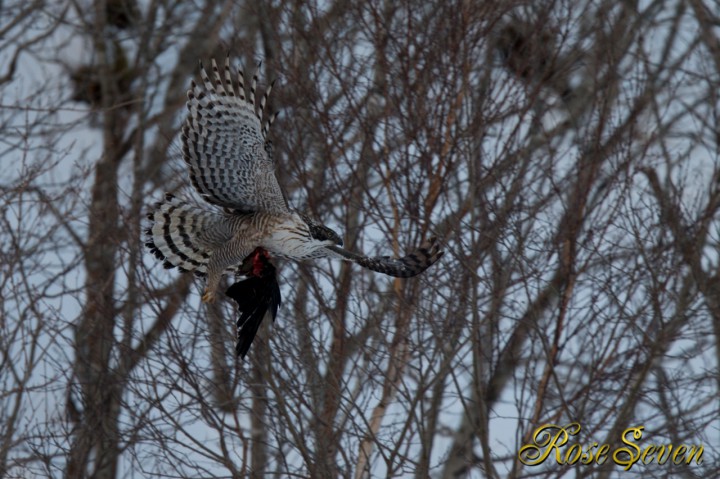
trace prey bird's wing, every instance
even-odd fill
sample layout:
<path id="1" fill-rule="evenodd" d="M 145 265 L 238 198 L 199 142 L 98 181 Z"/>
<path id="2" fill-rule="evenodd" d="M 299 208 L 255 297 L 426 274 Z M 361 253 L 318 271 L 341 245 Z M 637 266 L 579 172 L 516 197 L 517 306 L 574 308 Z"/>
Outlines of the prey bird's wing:
<path id="1" fill-rule="evenodd" d="M 248 352 L 252 343 L 263 320 L 268 314 L 274 322 L 277 315 L 278 308 L 281 304 L 281 295 L 278 282 L 276 268 L 267 260 L 258 276 L 252 276 L 244 280 L 235 283 L 226 290 L 226 294 L 236 302 L 238 307 L 236 346 L 236 354 L 243 359 Z"/>
<path id="2" fill-rule="evenodd" d="M 213 59 L 212 64 L 212 80 L 202 65 L 200 73 L 202 85 L 192 82 L 187 101 L 188 115 L 182 130 L 183 156 L 189 168 L 192 184 L 204 199 L 213 204 L 243 212 L 261 211 L 278 212 L 287 212 L 287 205 L 275 174 L 275 166 L 273 160 L 266 150 L 266 135 L 274 117 L 268 118 L 263 126 L 263 110 L 272 86 L 268 87 L 257 107 L 255 103 L 257 75 L 254 76 L 247 97 L 242 72 L 237 71 L 237 86 L 230 71 L 229 59 L 226 60 L 222 73 Z"/>

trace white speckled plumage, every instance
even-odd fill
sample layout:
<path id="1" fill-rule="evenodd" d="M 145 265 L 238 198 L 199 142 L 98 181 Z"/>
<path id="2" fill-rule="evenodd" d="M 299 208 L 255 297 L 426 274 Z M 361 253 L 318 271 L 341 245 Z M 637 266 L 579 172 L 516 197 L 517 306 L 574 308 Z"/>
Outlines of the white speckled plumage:
<path id="1" fill-rule="evenodd" d="M 208 277 L 204 301 L 212 301 L 223 274 L 236 272 L 245 259 L 257 248 L 263 248 L 271 255 L 297 260 L 331 257 L 352 261 L 372 270 L 399 277 L 413 276 L 425 270 L 442 256 L 434 239 L 403 258 L 367 257 L 344 250 L 339 236 L 331 230 L 290 209 L 275 175 L 275 166 L 266 137 L 275 115 L 265 117 L 265 107 L 272 84 L 256 103 L 257 74 L 253 76 L 249 91 L 246 95 L 243 73 L 239 71 L 234 77 L 227 59 L 221 72 L 213 59 L 211 77 L 201 65 L 200 74 L 201 84 L 191 83 L 187 102 L 188 114 L 182 129 L 183 157 L 188 166 L 191 183 L 204 200 L 223 209 L 212 211 L 169 194 L 148 215 L 153 224 L 148 231 L 147 247 L 170 268 L 174 266 Z"/>
<path id="2" fill-rule="evenodd" d="M 225 63 L 223 80 L 217 65 L 213 59 L 212 68 L 215 81 L 211 81 L 205 69 L 201 67 L 202 87 L 193 82 L 188 93 L 188 116 L 182 129 L 183 155 L 189 167 L 191 180 L 198 192 L 210 203 L 240 211 L 261 211 L 287 213 L 288 209 L 281 189 L 275 176 L 275 166 L 265 149 L 267 129 L 272 117 L 267 120 L 267 125 L 263 127 L 264 106 L 271 89 L 266 90 L 260 103 L 261 109 L 255 109 L 255 75 L 249 96 L 245 96 L 243 74 L 238 72 L 238 91 L 233 84 L 229 61 Z"/>

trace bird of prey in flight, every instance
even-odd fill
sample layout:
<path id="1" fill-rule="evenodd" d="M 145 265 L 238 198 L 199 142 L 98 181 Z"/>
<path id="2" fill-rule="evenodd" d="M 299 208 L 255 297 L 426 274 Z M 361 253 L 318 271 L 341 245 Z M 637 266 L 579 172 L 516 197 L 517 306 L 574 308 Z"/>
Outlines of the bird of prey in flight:
<path id="1" fill-rule="evenodd" d="M 403 258 L 370 257 L 345 250 L 339 234 L 299 211 L 290 207 L 275 175 L 275 165 L 267 135 L 275 115 L 265 116 L 264 111 L 272 83 L 256 103 L 257 73 L 253 77 L 247 93 L 242 72 L 238 70 L 234 76 L 227 58 L 221 70 L 213 59 L 210 75 L 200 64 L 200 86 L 193 81 L 187 95 L 187 115 L 182 130 L 182 152 L 194 188 L 205 201 L 215 207 L 204 207 L 167 193 L 148 215 L 152 223 L 147 232 L 146 246 L 169 268 L 176 267 L 207 278 L 202 302 L 215 301 L 223 273 L 248 278 L 231 286 L 225 293 L 237 302 L 240 313 L 237 335 L 237 354 L 244 357 L 266 312 L 270 311 L 273 321 L 281 301 L 276 270 L 270 258 L 282 258 L 299 261 L 328 257 L 351 261 L 371 270 L 395 277 L 412 277 L 424 271 L 443 255 L 433 237 Z"/>

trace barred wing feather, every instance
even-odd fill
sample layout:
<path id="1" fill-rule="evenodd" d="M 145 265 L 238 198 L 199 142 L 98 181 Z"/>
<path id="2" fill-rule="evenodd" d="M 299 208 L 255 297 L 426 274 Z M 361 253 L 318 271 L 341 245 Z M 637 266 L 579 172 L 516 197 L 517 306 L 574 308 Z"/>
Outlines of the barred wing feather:
<path id="1" fill-rule="evenodd" d="M 431 238 L 418 248 L 405 256 L 400 258 L 393 258 L 388 256 L 370 257 L 356 254 L 337 246 L 328 246 L 325 248 L 331 256 L 354 262 L 365 268 L 391 276 L 405 278 L 415 276 L 423 272 L 442 257 L 443 253 L 439 248 L 436 238 Z"/>
<path id="2" fill-rule="evenodd" d="M 289 211 L 275 174 L 275 165 L 265 149 L 266 133 L 274 117 L 269 118 L 263 127 L 263 110 L 272 86 L 268 87 L 260 102 L 259 109 L 255 104 L 255 91 L 257 76 L 253 77 L 249 93 L 246 98 L 242 72 L 237 71 L 237 88 L 233 81 L 228 58 L 226 60 L 222 75 L 215 61 L 212 61 L 212 80 L 202 66 L 200 72 L 202 86 L 193 82 L 188 93 L 187 107 L 189 112 L 182 131 L 183 156 L 189 167 L 192 184 L 204 199 L 210 203 L 242 212 L 263 211 L 283 213 Z"/>

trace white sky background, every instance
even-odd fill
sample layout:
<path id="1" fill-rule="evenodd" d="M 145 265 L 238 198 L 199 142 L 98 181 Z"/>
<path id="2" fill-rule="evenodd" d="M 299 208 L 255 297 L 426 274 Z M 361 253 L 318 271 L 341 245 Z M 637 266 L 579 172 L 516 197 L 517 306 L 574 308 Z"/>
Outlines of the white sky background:
<path id="1" fill-rule="evenodd" d="M 31 151 L 42 147 L 43 137 L 24 130 L 24 124 L 32 124 L 37 115 L 44 115 L 46 106 L 55 103 L 55 95 L 69 96 L 67 71 L 51 57 L 40 59 L 23 54 L 12 85 L 3 87 L 0 102 L 5 110 L 11 104 L 28 110 L 12 118 L 12 124 L 3 124 L 0 135 L 11 142 L 23 138 Z M 91 165 L 78 163 L 78 158 L 92 160 L 102 153 L 102 141 L 99 131 L 83 121 L 87 113 L 86 105 L 66 103 L 67 107 L 47 119 L 54 125 L 73 125 L 55 147 L 55 151 L 64 153 L 50 155 L 58 164 L 37 178 L 35 185 L 52 195 L 54 188 L 63 189 L 66 181 L 78 171 Z M 674 171 L 676 181 L 688 185 L 684 192 L 688 212 L 699 203 L 696 191 L 708 191 L 707 183 L 718 166 L 715 162 L 716 152 L 705 151 L 700 147 L 690 149 L 686 139 L 678 138 L 667 146 L 680 154 L 688 154 L 687 171 Z M 491 426 L 493 452 L 499 456 L 516 454 L 517 444 L 517 423 L 516 394 L 520 394 L 524 387 L 520 382 L 517 390 L 508 387 L 493 410 Z M 48 388 L 43 393 L 37 392 L 28 397 L 24 408 L 27 427 L 32 430 L 36 424 L 62 420 L 65 391 L 61 388 Z M 55 346 L 45 358 L 45 363 L 35 371 L 34 384 L 59 379 L 72 360 L 71 336 L 63 339 L 68 350 L 57 351 Z M 60 46 L 53 54 L 67 63 L 80 62 L 88 57 L 84 44 L 69 29 L 61 28 L 46 43 Z M 706 354 L 687 362 L 679 353 L 695 346 L 690 341 L 677 341 L 669 355 L 679 354 L 677 359 L 669 359 L 667 364 L 676 363 L 678 372 L 689 369 L 717 369 L 716 358 L 705 349 Z M 58 297 L 56 302 L 40 305 L 50 311 L 59 322 L 70 321 L 81 314 L 82 294 Z M 5 154 L 0 156 L 0 183 L 9 185 L 27 163 L 25 158 Z M 459 424 L 463 410 L 457 399 L 445 398 L 449 406 L 440 421 L 450 426 Z M 216 430 L 208 428 L 200 420 L 195 425 L 184 428 L 198 438 L 206 438 L 208 445 L 217 442 Z M 5 211 L 11 221 L 32 224 L 38 214 L 31 207 Z M 433 464 L 442 464 L 442 455 L 450 444 L 450 439 L 437 437 Z M 706 460 L 710 460 L 711 451 L 720 447 L 720 433 L 717 428 L 706 436 L 715 444 L 706 443 Z M 197 323 L 191 324 L 184 319 L 173 326 L 181 334 L 197 334 Z M 83 268 L 79 265 L 69 277 L 76 282 L 70 285 L 81 292 L 84 280 Z M 72 224 L 84 236 L 86 223 L 82 213 L 82 205 L 78 205 L 78 215 Z M 390 407 L 386 422 L 392 422 L 395 415 L 404 415 L 407 411 L 403 405 L 395 404 Z M 328 329 L 322 328 L 317 331 L 318 342 L 328 343 L 331 339 Z M 50 265 L 63 264 L 68 260 L 46 256 L 41 260 Z M 547 122 L 561 121 L 562 113 L 553 110 L 547 114 Z M 277 328 L 271 345 L 283 342 L 283 328 Z M 365 248 L 374 247 L 373 238 L 382 238 L 369 232 L 365 237 Z M 172 67 L 172 53 L 157 62 L 162 67 Z M 132 476 L 133 465 L 126 461 L 121 466 L 122 473 Z M 706 262 L 717 268 L 718 256 L 709 251 Z M 363 316 L 363 309 L 372 306 L 359 299 L 357 305 L 359 317 Z M 653 411 L 636 411 L 639 425 Z M 0 65 L 6 64 L 11 52 L 0 50 Z M 384 465 L 378 461 L 373 467 L 374 474 L 383 475 Z M 289 309 L 282 308 L 277 322 L 292 321 L 285 314 Z M 32 96 L 41 84 L 48 96 Z M 154 274 L 172 277 L 178 273 L 156 270 Z M 123 188 L 130 188 L 130 172 L 126 171 Z M 333 285 L 329 280 L 325 285 L 328 297 L 332 296 Z M 284 297 L 288 298 L 291 285 L 282 283 Z M 568 146 L 567 161 L 574 162 L 573 148 Z M 199 311 L 197 294 L 191 298 L 192 307 Z M 687 92 L 692 96 L 694 86 L 688 78 Z M 389 254 L 379 239 L 378 248 L 382 254 Z M 463 374 L 468 391 L 471 383 L 469 374 Z M 366 399 L 367 408 L 374 407 L 374 400 Z M 656 44 L 662 45 L 663 36 L 661 31 Z M 676 125 L 685 129 L 688 119 Z M 7 118 L 11 113 L 7 109 L 0 118 Z M 294 204 L 301 206 L 302 198 L 298 196 Z M 716 404 L 707 404 L 708 410 L 716 409 Z M 518 296 L 518 305 L 521 310 L 523 298 Z M 513 318 L 508 318 L 507 331 L 511 326 Z M 53 268 L 38 273 L 46 276 Z M 671 107 L 664 115 L 675 114 Z M 490 155 L 494 145 L 486 145 Z M 685 107 L 673 101 L 678 110 Z M 688 31 L 694 31 L 694 25 L 688 25 Z M 472 477 L 481 477 L 475 469 Z M 652 122 L 650 118 L 648 129 L 651 134 Z M 28 30 L 26 35 L 34 35 L 34 30 Z M 55 340 L 48 336 L 47 345 Z M 59 291 L 69 285 L 58 285 Z M 89 190 L 89 182 L 81 186 Z M 145 260 L 154 261 L 148 254 Z M 537 278 L 540 283 L 548 278 Z M 715 108 L 708 108 L 707 115 Z M 567 348 L 574 348 L 571 341 Z M 469 352 L 466 359 L 471 360 Z"/>

